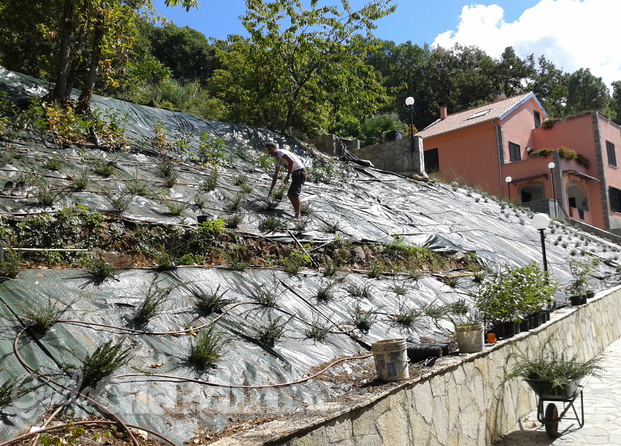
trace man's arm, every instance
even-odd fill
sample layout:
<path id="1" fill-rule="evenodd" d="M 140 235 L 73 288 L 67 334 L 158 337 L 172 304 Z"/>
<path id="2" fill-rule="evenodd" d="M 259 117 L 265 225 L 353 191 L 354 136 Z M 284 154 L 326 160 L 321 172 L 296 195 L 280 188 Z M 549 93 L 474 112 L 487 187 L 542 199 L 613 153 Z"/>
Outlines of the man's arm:
<path id="1" fill-rule="evenodd" d="M 275 170 L 272 180 L 271 186 L 268 194 L 268 198 L 270 196 L 275 186 L 278 179 L 279 174 L 281 166 L 278 164 L 277 163 Z"/>

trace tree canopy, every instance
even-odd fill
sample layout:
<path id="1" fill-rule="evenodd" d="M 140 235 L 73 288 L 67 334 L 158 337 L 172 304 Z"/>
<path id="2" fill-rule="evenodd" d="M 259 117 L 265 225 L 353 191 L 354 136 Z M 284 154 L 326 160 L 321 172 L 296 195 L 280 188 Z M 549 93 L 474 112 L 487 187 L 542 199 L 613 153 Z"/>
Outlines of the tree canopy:
<path id="1" fill-rule="evenodd" d="M 475 46 L 435 47 L 378 40 L 373 35 L 376 21 L 396 11 L 390 0 L 374 0 L 357 11 L 345 0 L 322 1 L 314 0 L 246 0 L 247 11 L 241 20 L 250 37 L 232 36 L 224 42 L 210 39 L 190 28 L 161 23 L 149 0 L 0 0 L 0 65 L 47 80 L 55 86 L 50 98 L 62 103 L 68 100 L 72 87 L 81 90 L 80 109 L 87 110 L 94 91 L 132 101 L 181 110 L 213 119 L 263 127 L 300 136 L 329 132 L 372 140 L 380 135 L 367 135 L 373 117 L 397 116 L 403 123 L 409 120 L 405 97 L 415 97 L 413 124 L 420 130 L 438 118 L 439 103 L 445 103 L 452 114 L 490 101 L 498 95 L 510 96 L 533 90 L 550 116 L 561 118 L 593 109 L 606 114 L 617 123 L 621 122 L 621 80 L 612 83 L 611 89 L 586 67 L 567 74 L 544 56 L 520 58 L 510 46 L 496 60 Z M 198 6 L 198 0 L 167 0 L 166 4 L 184 7 L 189 13 Z"/>

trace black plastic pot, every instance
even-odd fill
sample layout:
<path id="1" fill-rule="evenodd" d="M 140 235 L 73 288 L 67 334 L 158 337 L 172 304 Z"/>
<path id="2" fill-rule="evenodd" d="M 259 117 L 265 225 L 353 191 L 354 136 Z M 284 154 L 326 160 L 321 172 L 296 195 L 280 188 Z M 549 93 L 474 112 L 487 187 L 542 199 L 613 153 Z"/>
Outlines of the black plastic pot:
<path id="1" fill-rule="evenodd" d="M 582 305 L 587 303 L 587 299 L 586 295 L 584 296 L 570 296 L 571 305 L 573 306 L 577 306 Z"/>
<path id="2" fill-rule="evenodd" d="M 520 332 L 524 332 L 529 330 L 532 328 L 531 324 L 530 319 L 529 317 L 525 317 L 519 324 L 519 326 Z"/>
<path id="3" fill-rule="evenodd" d="M 511 322 L 505 322 L 504 324 L 505 338 L 508 338 L 520 333 L 520 327 L 518 323 L 513 321 Z"/>
<path id="4" fill-rule="evenodd" d="M 542 314 L 540 313 L 534 313 L 529 316 L 530 321 L 531 325 L 531 328 L 535 328 L 539 327 L 542 323 Z"/>

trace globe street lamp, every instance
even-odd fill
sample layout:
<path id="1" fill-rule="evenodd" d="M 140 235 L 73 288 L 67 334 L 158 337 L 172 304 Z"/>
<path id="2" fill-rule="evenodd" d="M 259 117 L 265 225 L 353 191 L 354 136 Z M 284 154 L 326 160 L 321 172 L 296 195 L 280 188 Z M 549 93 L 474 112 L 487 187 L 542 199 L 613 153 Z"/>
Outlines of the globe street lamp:
<path id="1" fill-rule="evenodd" d="M 551 185 L 553 204 L 554 202 L 554 214 L 555 218 L 558 218 L 557 208 L 556 204 L 556 200 L 554 182 L 554 174 L 553 170 L 555 167 L 555 163 L 551 161 L 548 165 L 548 169 L 550 170 Z"/>
<path id="2" fill-rule="evenodd" d="M 512 181 L 512 177 L 511 176 L 507 176 L 505 179 L 506 184 L 507 182 L 508 196 L 509 202 L 511 201 L 510 190 L 510 185 Z"/>
<path id="3" fill-rule="evenodd" d="M 414 151 L 414 141 L 413 110 L 413 106 L 416 100 L 412 97 L 410 96 L 405 99 L 405 104 L 408 108 L 409 110 L 409 117 L 410 135 L 410 139 L 412 151 Z"/>
<path id="4" fill-rule="evenodd" d="M 548 271 L 546 254 L 544 230 L 549 226 L 551 220 L 547 214 L 539 213 L 534 215 L 532 219 L 532 226 L 540 232 L 541 246 L 543 258 L 543 263 L 544 271 L 546 272 Z"/>

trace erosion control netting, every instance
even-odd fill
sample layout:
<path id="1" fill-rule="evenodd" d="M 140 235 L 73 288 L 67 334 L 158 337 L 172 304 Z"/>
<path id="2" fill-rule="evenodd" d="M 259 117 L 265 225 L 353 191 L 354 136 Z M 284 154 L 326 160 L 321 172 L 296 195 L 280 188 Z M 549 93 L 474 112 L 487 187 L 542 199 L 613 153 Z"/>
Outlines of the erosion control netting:
<path id="1" fill-rule="evenodd" d="M 275 268 L 251 268 L 239 272 L 224 268 L 183 267 L 167 272 L 136 268 L 126 270 L 98 285 L 82 270 L 31 269 L 20 272 L 18 278 L 0 284 L 3 332 L 0 341 L 2 383 L 11 377 L 23 381 L 29 367 L 69 388 L 76 379 L 67 364 L 77 365 L 105 341 L 124 339 L 133 359 L 97 390 L 94 396 L 127 423 L 151 429 L 178 443 L 190 440 L 200 429 L 221 429 L 233 421 L 256 416 L 276 416 L 350 391 L 359 370 L 354 360 L 335 364 L 334 373 L 351 374 L 351 380 L 307 379 L 323 365 L 343 356 L 368 355 L 372 341 L 400 337 L 446 340 L 453 329 L 449 323 L 421 317 L 408 329 L 395 324 L 393 315 L 466 298 L 473 285 L 472 276 L 462 271 L 422 272 L 421 276 L 383 274 L 376 278 L 357 270 L 341 271 L 331 279 L 312 268 L 293 276 Z M 6 218 L 22 219 L 31 214 L 54 212 L 66 206 L 84 205 L 93 211 L 111 212 L 111 203 L 102 190 L 122 193 L 128 181 L 140 181 L 154 193 L 131 197 L 131 204 L 116 219 L 119 233 L 132 221 L 193 227 L 201 215 L 209 219 L 237 212 L 244 217 L 236 232 L 241 235 L 306 245 L 311 252 L 338 240 L 383 244 L 398 236 L 410 243 L 457 256 L 472 252 L 490 268 L 522 266 L 541 259 L 540 235 L 530 224 L 529 211 L 506 206 L 474 191 L 442 184 L 419 182 L 355 163 L 329 164 L 331 171 L 321 170 L 324 181 L 306 182 L 302 198 L 313 209 L 303 230 L 287 218 L 285 229 L 265 234 L 258 229 L 267 216 L 291 217 L 291 206 L 285 199 L 276 209 L 266 210 L 263 203 L 270 185 L 272 168 L 260 159 L 263 142 L 270 139 L 287 142 L 271 132 L 204 120 L 187 115 L 96 97 L 96 107 L 110 107 L 130 116 L 127 126 L 134 141 L 128 150 L 112 152 L 105 149 L 56 146 L 28 135 L 13 142 L 14 158 L 0 168 L 0 184 L 10 185 L 0 195 L 0 208 Z M 555 221 L 547 239 L 548 263 L 555 278 L 562 283 L 569 281 L 568 257 L 596 257 L 602 260 L 592 284 L 603 289 L 619 282 L 616 273 L 618 247 L 610 242 L 579 231 Z M 38 424 L 48 408 L 69 398 L 69 392 L 41 377 L 28 385 L 42 384 L 1 410 L 0 439 L 6 440 Z M 223 359 L 213 368 L 199 369 L 188 362 L 189 348 L 197 341 L 197 333 L 213 324 L 230 338 Z M 222 163 L 216 189 L 207 191 L 202 187 L 214 170 L 191 159 L 203 131 L 224 138 L 228 157 Z M 21 333 L 25 310 L 51 305 L 67 309 L 57 324 L 40 338 Z M 158 119 L 171 134 L 182 127 L 186 130 L 187 150 L 161 155 L 147 144 Z M 5 88 L 14 100 L 45 93 L 44 85 L 33 79 L 0 70 Z M 223 313 L 200 317 L 191 290 L 222 293 L 232 301 Z M 34 197 L 36 189 L 20 182 L 33 173 L 43 176 L 63 195 L 50 207 L 40 206 Z M 160 290 L 169 294 L 160 312 L 140 328 L 131 320 L 144 298 Z M 173 155 L 180 177 L 172 187 L 165 187 L 155 172 L 160 158 Z M 114 164 L 114 174 L 106 178 L 92 173 L 94 163 L 102 159 Z M 91 172 L 88 187 L 78 192 L 69 186 L 81 172 Z M 79 417 L 97 411 L 83 401 L 71 406 Z M 42 170 L 45 160 L 62 159 L 61 171 Z M 185 205 L 181 216 L 171 214 L 170 202 Z M 241 195 L 239 176 L 243 174 L 251 191 Z M 329 285 L 330 298 L 321 300 L 316 296 Z M 326 336 L 320 340 L 310 339 L 313 328 Z M 243 197 L 236 212 L 230 208 L 237 196 Z M 359 321 L 365 315 L 369 321 L 368 332 Z M 200 209 L 196 204 L 197 193 L 205 200 Z M 445 279 L 448 275 L 457 277 L 450 287 Z M 567 298 L 561 290 L 556 298 L 562 302 Z M 276 339 L 269 343 L 268 336 L 269 327 Z"/>

